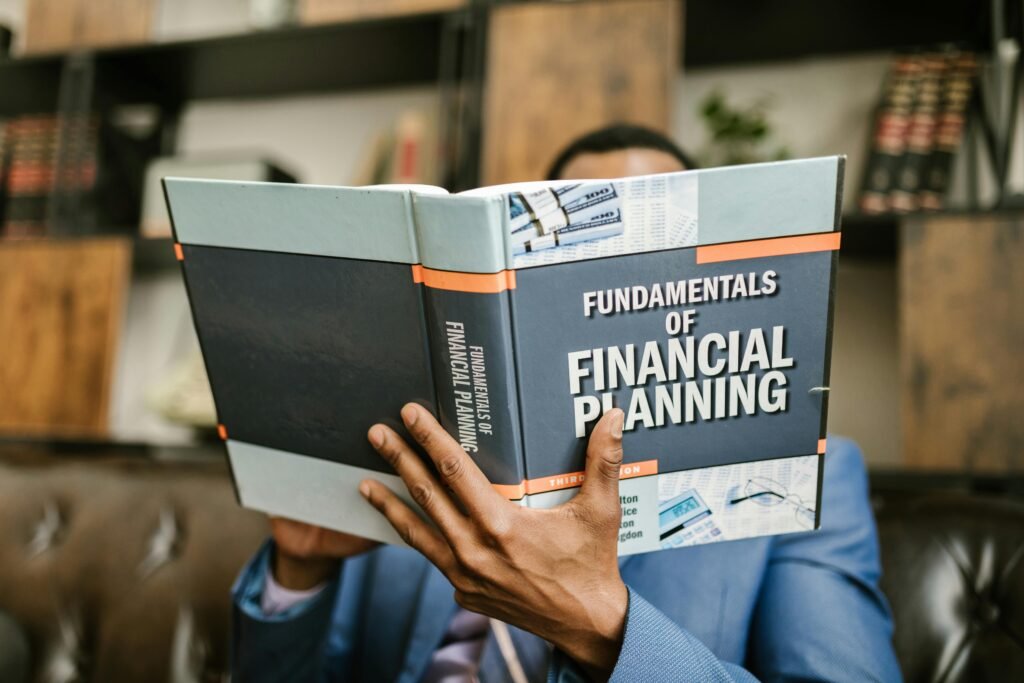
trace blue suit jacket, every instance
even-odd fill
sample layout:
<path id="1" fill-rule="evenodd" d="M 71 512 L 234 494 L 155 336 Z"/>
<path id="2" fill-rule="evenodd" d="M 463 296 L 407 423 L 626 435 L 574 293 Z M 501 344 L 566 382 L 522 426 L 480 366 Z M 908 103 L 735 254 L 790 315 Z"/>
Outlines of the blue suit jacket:
<path id="1" fill-rule="evenodd" d="M 901 677 L 891 644 L 891 618 L 878 585 L 880 570 L 876 532 L 868 498 L 866 474 L 858 448 L 848 440 L 830 438 L 826 455 L 821 529 L 815 532 L 721 543 L 622 558 L 620 573 L 631 591 L 623 644 L 612 681 L 747 681 L 756 680 L 843 681 L 898 681 Z M 385 547 L 346 561 L 337 580 L 315 598 L 275 617 L 264 617 L 258 605 L 270 554 L 268 544 L 243 571 L 236 585 L 233 649 L 234 681 L 419 681 L 457 608 L 448 581 L 416 552 L 398 547 Z M 584 680 L 572 662 L 556 653 L 549 670 L 548 681 Z"/>

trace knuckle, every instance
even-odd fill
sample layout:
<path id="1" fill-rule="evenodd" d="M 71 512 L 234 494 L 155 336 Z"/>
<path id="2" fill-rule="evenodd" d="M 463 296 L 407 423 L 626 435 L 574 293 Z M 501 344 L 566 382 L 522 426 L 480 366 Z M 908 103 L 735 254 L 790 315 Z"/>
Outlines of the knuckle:
<path id="1" fill-rule="evenodd" d="M 412 498 L 419 506 L 425 510 L 432 505 L 434 499 L 434 495 L 432 487 L 426 483 L 422 482 L 418 482 L 412 486 L 410 491 Z"/>
<path id="2" fill-rule="evenodd" d="M 511 540 L 513 529 L 513 524 L 507 515 L 491 515 L 482 520 L 480 523 L 483 530 L 491 541 L 499 545 L 504 545 Z"/>
<path id="3" fill-rule="evenodd" d="M 462 609 L 470 609 L 473 602 L 472 597 L 466 592 L 457 588 L 455 589 L 454 596 L 455 601 Z"/>
<path id="4" fill-rule="evenodd" d="M 416 535 L 414 525 L 407 521 L 399 525 L 398 532 L 403 541 L 410 546 L 415 547 Z"/>
<path id="5" fill-rule="evenodd" d="M 476 586 L 464 573 L 456 571 L 449 579 L 456 591 L 456 592 L 461 593 L 465 598 L 475 591 Z"/>
<path id="6" fill-rule="evenodd" d="M 433 446 L 436 441 L 436 439 L 432 431 L 418 424 L 411 429 L 414 438 L 416 439 L 418 443 L 428 450 Z"/>
<path id="7" fill-rule="evenodd" d="M 601 458 L 598 462 L 598 468 L 600 473 L 605 477 L 609 479 L 618 479 L 620 475 L 621 463 L 621 450 L 619 459 L 614 459 L 610 457 Z"/>
<path id="8" fill-rule="evenodd" d="M 438 468 L 443 478 L 450 483 L 458 480 L 462 475 L 464 471 L 464 464 L 462 459 L 457 456 L 448 456 L 441 459 L 438 464 Z"/>
<path id="9" fill-rule="evenodd" d="M 385 441 L 381 446 L 379 451 L 385 461 L 393 467 L 396 468 L 401 456 L 401 451 L 394 442 L 394 440 L 387 437 L 385 437 Z"/>
<path id="10" fill-rule="evenodd" d="M 486 553 L 479 549 L 475 548 L 467 551 L 465 550 L 459 553 L 457 558 L 461 566 L 465 569 L 468 574 L 479 576 L 484 574 L 488 565 L 488 559 Z"/>

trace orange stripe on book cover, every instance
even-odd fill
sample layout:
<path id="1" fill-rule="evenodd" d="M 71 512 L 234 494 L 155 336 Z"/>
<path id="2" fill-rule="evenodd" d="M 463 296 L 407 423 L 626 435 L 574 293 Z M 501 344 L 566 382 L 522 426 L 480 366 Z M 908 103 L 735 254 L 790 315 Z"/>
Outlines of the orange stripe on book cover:
<path id="1" fill-rule="evenodd" d="M 217 424 L 217 432 L 220 439 L 225 441 L 228 440 L 228 433 L 226 427 L 222 424 Z"/>
<path id="2" fill-rule="evenodd" d="M 502 496 L 510 500 L 519 500 L 525 496 L 525 487 L 523 483 L 512 485 L 492 484 L 493 488 Z"/>
<path id="3" fill-rule="evenodd" d="M 474 293 L 498 293 L 516 288 L 515 271 L 506 270 L 495 273 L 466 273 L 431 269 L 420 266 L 418 273 L 414 265 L 413 270 L 414 282 L 422 282 L 425 286 L 437 289 Z"/>
<path id="4" fill-rule="evenodd" d="M 826 450 L 826 439 L 818 439 L 817 452 L 819 454 L 825 454 Z"/>
<path id="5" fill-rule="evenodd" d="M 793 254 L 835 250 L 840 249 L 840 233 L 837 231 L 807 235 L 730 243 L 697 247 L 696 256 L 696 263 L 701 264 Z"/>
<path id="6" fill-rule="evenodd" d="M 174 251 L 177 261 L 184 261 L 184 255 L 182 245 L 179 243 L 174 243 Z"/>
<path id="7" fill-rule="evenodd" d="M 525 486 L 527 494 L 534 494 L 581 486 L 585 478 L 585 472 L 576 472 L 533 479 L 525 481 Z M 635 463 L 623 464 L 620 469 L 620 479 L 625 479 L 644 476 L 656 475 L 658 471 L 658 460 L 649 460 Z"/>
<path id="8" fill-rule="evenodd" d="M 518 500 L 528 494 L 534 494 L 581 486 L 585 478 L 585 472 L 576 472 L 528 480 L 514 485 L 491 484 L 495 490 L 504 497 L 510 500 Z M 658 464 L 656 460 L 650 460 L 635 463 L 623 464 L 620 469 L 620 479 L 625 479 L 644 476 L 656 475 L 658 471 Z"/>

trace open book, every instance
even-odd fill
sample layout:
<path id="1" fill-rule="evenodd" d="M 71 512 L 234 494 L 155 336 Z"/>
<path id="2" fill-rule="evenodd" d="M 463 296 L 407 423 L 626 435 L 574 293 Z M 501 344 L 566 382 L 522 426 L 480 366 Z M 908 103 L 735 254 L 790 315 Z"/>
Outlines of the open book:
<path id="1" fill-rule="evenodd" d="M 432 410 L 504 496 L 525 506 L 552 507 L 572 497 L 582 482 L 587 435 L 604 411 L 615 405 L 625 411 L 620 554 L 816 528 L 819 524 L 835 263 L 838 255 L 842 156 L 609 180 L 547 182 L 486 188 L 457 195 L 418 186 L 334 187 L 166 178 L 165 188 L 189 296 L 240 501 L 248 507 L 380 540 L 400 543 L 390 526 L 356 492 L 360 480 L 374 476 L 408 500 L 404 485 L 365 440 L 368 426 L 382 420 L 404 434 L 397 414 L 410 399 Z"/>

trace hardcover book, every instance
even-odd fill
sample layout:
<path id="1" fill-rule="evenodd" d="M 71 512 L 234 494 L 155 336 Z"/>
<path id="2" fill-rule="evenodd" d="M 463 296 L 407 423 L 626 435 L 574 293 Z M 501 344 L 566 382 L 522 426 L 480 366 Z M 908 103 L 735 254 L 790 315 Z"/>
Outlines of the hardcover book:
<path id="1" fill-rule="evenodd" d="M 608 180 L 527 183 L 448 195 L 442 189 L 412 186 L 335 187 L 167 178 L 165 189 L 183 271 L 240 503 L 258 510 L 397 544 L 392 527 L 356 493 L 361 479 L 375 477 L 409 501 L 404 485 L 365 440 L 368 426 L 383 421 L 403 433 L 398 410 L 410 400 L 429 408 L 505 497 L 523 506 L 550 507 L 571 499 L 582 483 L 587 436 L 603 412 L 616 405 L 625 411 L 620 554 L 814 529 L 820 522 L 835 264 L 838 256 L 843 160 L 842 156 Z"/>

